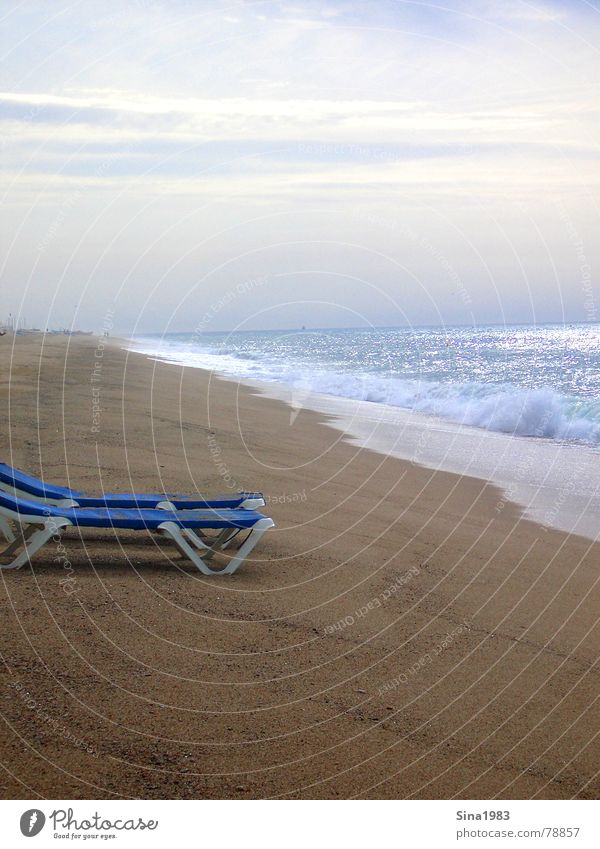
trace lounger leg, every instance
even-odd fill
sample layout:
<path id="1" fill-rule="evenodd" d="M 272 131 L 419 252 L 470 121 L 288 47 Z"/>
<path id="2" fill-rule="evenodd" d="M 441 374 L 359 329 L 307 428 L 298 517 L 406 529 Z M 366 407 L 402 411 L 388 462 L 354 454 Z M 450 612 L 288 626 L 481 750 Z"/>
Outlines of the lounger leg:
<path id="1" fill-rule="evenodd" d="M 186 537 L 185 532 L 175 522 L 165 522 L 160 525 L 158 529 L 170 537 L 182 553 L 205 575 L 211 575 L 216 574 L 208 566 L 200 555 L 198 548 L 192 546 Z"/>
<path id="2" fill-rule="evenodd" d="M 0 517 L 0 533 L 5 538 L 7 542 L 14 542 L 15 536 L 8 520 L 1 516 Z"/>
<path id="3" fill-rule="evenodd" d="M 214 554 L 224 549 L 229 542 L 239 531 L 236 527 L 233 531 L 229 528 L 222 531 L 216 538 L 211 541 L 202 539 L 197 533 L 190 529 L 182 529 L 182 534 L 197 548 L 203 553 L 203 559 L 206 561 L 213 557 Z"/>
<path id="4" fill-rule="evenodd" d="M 182 529 L 183 535 L 197 548 L 202 551 L 209 551 L 209 547 L 195 532 L 190 529 Z"/>
<path id="5" fill-rule="evenodd" d="M 64 527 L 70 525 L 69 520 L 55 519 L 51 519 L 36 531 L 35 526 L 31 525 L 25 530 L 21 539 L 16 539 L 2 552 L 0 556 L 10 556 L 23 544 L 25 549 L 11 562 L 7 564 L 0 564 L 0 569 L 18 569 L 30 561 L 37 551 L 51 538 L 61 533 Z"/>
<path id="6" fill-rule="evenodd" d="M 8 521 L 4 517 L 0 516 L 0 532 L 4 537 L 8 543 L 12 543 L 15 539 L 15 535 L 12 530 Z"/>
<path id="7" fill-rule="evenodd" d="M 225 574 L 230 575 L 234 573 L 254 548 L 267 530 L 274 526 L 274 522 L 269 518 L 263 518 L 254 525 L 250 534 L 238 551 L 235 556 L 219 574 Z"/>
<path id="8" fill-rule="evenodd" d="M 266 531 L 275 524 L 268 517 L 257 521 L 248 537 L 233 559 L 222 569 L 211 569 L 206 561 L 207 555 L 201 557 L 198 551 L 191 546 L 182 530 L 176 523 L 167 522 L 160 524 L 159 529 L 169 536 L 182 553 L 204 574 L 209 576 L 233 574 L 252 550 Z"/>
<path id="9" fill-rule="evenodd" d="M 207 560 L 213 557 L 215 553 L 224 550 L 234 537 L 239 533 L 240 529 L 238 528 L 233 529 L 228 528 L 223 530 L 212 542 L 211 546 L 207 546 L 208 550 L 205 555 L 205 559 Z"/>
<path id="10" fill-rule="evenodd" d="M 233 532 L 228 534 L 223 543 L 220 547 L 220 550 L 225 550 L 230 544 L 238 535 L 242 529 L 235 529 Z"/>
<path id="11" fill-rule="evenodd" d="M 12 542 L 2 551 L 2 556 L 9 556 L 13 554 L 21 547 L 27 544 L 28 541 L 36 531 L 36 525 L 30 525 L 26 526 L 18 526 L 19 535 L 13 536 Z"/>
<path id="12" fill-rule="evenodd" d="M 224 550 L 237 535 L 240 531 L 239 527 L 234 529 L 225 529 L 215 538 L 211 540 L 202 539 L 197 533 L 189 529 L 183 529 L 182 532 L 192 543 L 197 548 L 203 552 L 203 557 L 204 561 L 208 561 L 217 553 Z"/>

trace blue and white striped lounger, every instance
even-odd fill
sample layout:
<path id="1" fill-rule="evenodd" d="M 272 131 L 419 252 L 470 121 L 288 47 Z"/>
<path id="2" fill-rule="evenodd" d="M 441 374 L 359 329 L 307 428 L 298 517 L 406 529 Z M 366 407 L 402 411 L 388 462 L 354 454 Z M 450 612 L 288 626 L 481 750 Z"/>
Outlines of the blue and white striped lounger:
<path id="1" fill-rule="evenodd" d="M 246 509 L 228 510 L 188 510 L 96 508 L 85 509 L 45 504 L 26 500 L 0 491 L 0 529 L 9 543 L 0 558 L 15 557 L 6 564 L 0 563 L 0 568 L 13 569 L 24 566 L 49 539 L 59 537 L 64 529 L 73 526 L 83 528 L 116 529 L 158 532 L 170 538 L 184 555 L 205 575 L 233 574 L 253 549 L 265 532 L 275 524 L 272 520 L 253 510 Z M 248 536 L 236 553 L 222 569 L 212 569 L 207 562 L 226 545 L 230 537 L 242 529 L 249 530 Z M 210 545 L 203 541 L 195 531 L 216 530 L 220 532 Z M 18 526 L 18 534 L 13 533 L 10 522 Z M 22 546 L 23 552 L 15 554 Z"/>
<path id="2" fill-rule="evenodd" d="M 265 502 L 262 493 L 254 492 L 241 492 L 207 498 L 197 495 L 184 495 L 164 493 L 149 494 L 143 493 L 104 493 L 99 496 L 92 496 L 74 489 L 47 483 L 41 480 L 4 463 L 0 463 L 0 490 L 5 491 L 28 500 L 63 506 L 94 508 L 137 508 L 141 509 L 161 507 L 172 510 L 213 508 L 218 509 L 235 509 L 239 508 L 254 509 L 264 506 Z"/>

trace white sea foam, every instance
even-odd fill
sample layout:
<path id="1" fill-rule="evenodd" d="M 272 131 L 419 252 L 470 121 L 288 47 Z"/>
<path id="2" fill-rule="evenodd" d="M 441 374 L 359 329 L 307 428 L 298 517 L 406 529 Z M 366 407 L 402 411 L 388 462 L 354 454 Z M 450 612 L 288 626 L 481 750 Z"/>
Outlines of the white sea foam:
<path id="1" fill-rule="evenodd" d="M 205 369 L 248 384 L 267 395 L 287 402 L 291 408 L 289 423 L 293 428 L 303 407 L 326 413 L 326 422 L 358 445 L 437 469 L 493 481 L 536 522 L 597 539 L 600 532 L 600 403 L 597 388 L 600 383 L 600 334 L 597 327 L 578 326 L 554 328 L 455 329 L 452 334 L 438 330 L 403 331 L 246 334 L 199 339 L 194 335 L 138 340 L 129 347 L 166 362 Z"/>
<path id="2" fill-rule="evenodd" d="M 274 381 L 286 385 L 292 394 L 320 393 L 353 400 L 383 404 L 433 415 L 459 423 L 502 433 L 600 445 L 600 402 L 591 400 L 585 403 L 580 399 L 569 397 L 549 387 L 527 388 L 508 383 L 469 382 L 446 382 L 424 379 L 405 378 L 363 371 L 341 371 L 323 367 L 305 361 L 291 362 L 282 358 L 271 358 L 258 352 L 238 350 L 231 347 L 201 347 L 169 342 L 158 345 L 156 340 L 140 340 L 138 344 L 132 344 L 131 349 L 141 351 L 171 363 L 211 370 L 228 377 L 246 380 Z"/>

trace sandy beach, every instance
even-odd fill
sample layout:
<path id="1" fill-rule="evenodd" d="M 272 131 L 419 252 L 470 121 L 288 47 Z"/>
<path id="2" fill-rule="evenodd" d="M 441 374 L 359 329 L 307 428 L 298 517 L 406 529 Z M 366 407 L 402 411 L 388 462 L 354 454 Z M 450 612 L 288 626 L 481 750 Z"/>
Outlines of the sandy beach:
<path id="1" fill-rule="evenodd" d="M 3 721 L 1 790 L 3 798 L 597 798 L 600 792 L 598 627 L 600 547 L 586 539 L 543 528 L 529 520 L 494 487 L 478 479 L 438 472 L 351 445 L 317 413 L 304 409 L 291 418 L 289 406 L 199 370 L 158 363 L 90 337 L 2 337 L 2 460 L 52 481 L 91 491 L 158 490 L 211 493 L 260 488 L 267 496 L 265 511 L 277 524 L 234 577 L 204 578 L 171 547 L 151 536 L 66 532 L 63 552 L 49 544 L 28 567 L 1 575 L 2 654 L 0 700 Z"/>

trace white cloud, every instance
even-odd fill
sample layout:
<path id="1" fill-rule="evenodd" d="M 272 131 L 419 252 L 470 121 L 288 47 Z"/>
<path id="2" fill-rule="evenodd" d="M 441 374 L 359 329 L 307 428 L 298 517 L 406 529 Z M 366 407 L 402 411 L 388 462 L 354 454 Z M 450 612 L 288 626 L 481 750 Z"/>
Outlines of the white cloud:
<path id="1" fill-rule="evenodd" d="M 484 141 L 504 145 L 538 142 L 559 145 L 576 143 L 578 137 L 593 139 L 599 124 L 595 103 L 584 101 L 506 104 L 498 108 L 443 109 L 434 103 L 360 99 L 218 98 L 197 98 L 165 97 L 121 91 L 88 91 L 59 95 L 40 92 L 0 93 L 0 102 L 32 109 L 18 123 L 11 117 L 3 121 L 9 134 L 20 126 L 19 136 L 44 138 L 61 136 L 65 139 L 98 141 L 103 138 L 178 139 L 191 142 L 212 139 L 262 140 L 269 142 L 280 140 L 336 140 L 350 144 L 359 142 L 414 143 L 454 142 L 470 145 Z M 55 108 L 60 108 L 62 120 L 55 118 Z M 147 118 L 156 118 L 154 125 Z"/>
<path id="2" fill-rule="evenodd" d="M 328 4 L 307 1 L 294 3 L 139 3 L 108 14 L 103 4 L 58 8 L 24 3 L 0 24 L 4 50 L 0 68 L 3 90 L 0 94 L 0 192 L 3 196 L 8 267 L 27 278 L 32 249 L 58 217 L 61 231 L 39 262 L 40 275 L 56 260 L 51 247 L 60 245 L 65 256 L 76 249 L 78 227 L 111 209 L 111 222 L 128 232 L 131 245 L 143 242 L 150 223 L 160 234 L 160 221 L 171 222 L 209 204 L 213 213 L 179 235 L 182 254 L 211 236 L 215 209 L 220 208 L 228 226 L 269 216 L 296 216 L 296 237 L 313 232 L 308 208 L 328 209 L 320 228 L 322 237 L 378 240 L 371 226 L 344 232 L 344 216 L 359 205 L 374 212 L 370 220 L 393 220 L 399 213 L 432 240 L 445 236 L 420 209 L 444 210 L 452 222 L 491 247 L 489 261 L 501 268 L 509 263 L 510 247 L 489 235 L 509 207 L 507 231 L 533 249 L 539 238 L 532 223 L 524 239 L 523 208 L 531 220 L 545 222 L 555 197 L 598 199 L 600 118 L 596 78 L 599 25 L 590 8 L 554 3 L 457 2 L 447 8 L 388 2 Z M 578 233 L 597 229 L 598 219 L 575 204 L 571 214 Z M 247 227 L 258 241 L 268 238 L 258 224 Z M 62 216 L 59 210 L 76 196 L 73 213 Z M 145 211 L 159 198 L 160 217 Z M 569 244 L 555 261 L 568 265 Z M 470 215 L 478 203 L 487 214 Z M 120 274 L 118 255 L 114 256 L 114 274 Z M 465 275 L 472 267 L 463 253 Z M 91 262 L 94 247 L 86 247 Z"/>
<path id="3" fill-rule="evenodd" d="M 566 20 L 568 16 L 566 11 L 554 5 L 527 2 L 527 0 L 505 0 L 501 3 L 494 2 L 487 5 L 487 12 L 493 17 L 507 20 L 544 23 L 561 21 Z"/>

